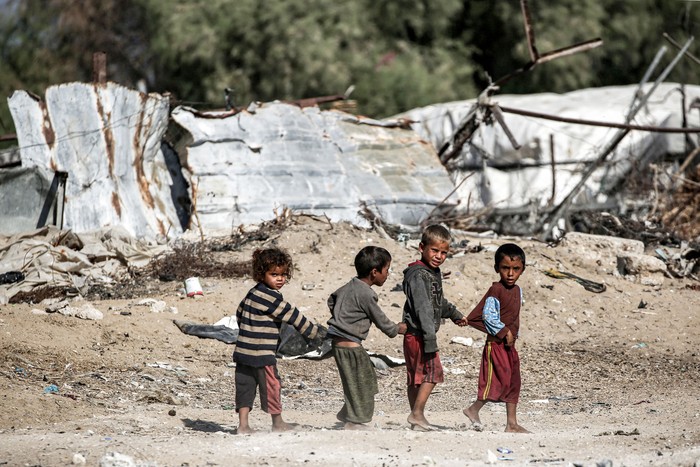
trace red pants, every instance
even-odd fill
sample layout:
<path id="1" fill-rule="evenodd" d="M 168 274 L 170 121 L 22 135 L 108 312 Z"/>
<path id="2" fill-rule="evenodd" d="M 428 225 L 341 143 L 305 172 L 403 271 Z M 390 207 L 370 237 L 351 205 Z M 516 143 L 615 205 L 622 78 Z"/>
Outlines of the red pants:
<path id="1" fill-rule="evenodd" d="M 515 346 L 508 347 L 503 343 L 487 341 L 483 351 L 478 384 L 478 400 L 495 402 L 518 403 L 521 385 L 520 362 Z"/>
<path id="2" fill-rule="evenodd" d="M 404 336 L 403 347 L 406 364 L 407 374 L 407 386 L 420 386 L 423 382 L 436 383 L 442 383 L 444 379 L 443 369 L 438 352 L 426 354 L 424 351 L 424 343 L 422 337 L 407 333 Z"/>

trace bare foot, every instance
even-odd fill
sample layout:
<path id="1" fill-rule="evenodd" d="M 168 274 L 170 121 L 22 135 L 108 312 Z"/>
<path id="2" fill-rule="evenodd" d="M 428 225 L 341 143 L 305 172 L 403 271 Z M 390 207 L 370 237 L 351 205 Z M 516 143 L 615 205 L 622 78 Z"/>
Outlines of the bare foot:
<path id="1" fill-rule="evenodd" d="M 480 420 L 478 413 L 471 410 L 470 411 L 471 407 L 463 409 L 464 415 L 470 420 L 471 424 L 470 428 L 475 431 L 479 432 L 483 431 L 483 426 Z"/>
<path id="2" fill-rule="evenodd" d="M 292 431 L 296 428 L 296 424 L 291 424 L 284 422 L 280 422 L 282 423 L 274 424 L 272 426 L 272 431 L 275 432 L 281 432 Z"/>
<path id="3" fill-rule="evenodd" d="M 507 425 L 505 431 L 505 432 L 516 433 L 531 433 L 530 431 L 523 427 L 517 424 L 513 425 Z"/>
<path id="4" fill-rule="evenodd" d="M 407 420 L 410 425 L 412 430 L 423 431 L 432 431 L 436 429 L 436 428 L 428 422 L 426 418 L 419 419 L 415 418 L 410 414 L 407 419 Z"/>
<path id="5" fill-rule="evenodd" d="M 473 423 L 477 423 L 481 424 L 480 419 L 478 412 L 471 411 L 471 407 L 463 409 L 463 414 Z"/>
<path id="6" fill-rule="evenodd" d="M 237 430 L 236 431 L 237 434 L 251 434 L 256 433 L 257 430 L 252 429 L 250 426 L 242 427 L 239 426 Z"/>
<path id="7" fill-rule="evenodd" d="M 345 431 L 346 430 L 370 430 L 373 429 L 369 426 L 364 424 L 360 424 L 351 422 L 346 422 L 344 426 Z"/>

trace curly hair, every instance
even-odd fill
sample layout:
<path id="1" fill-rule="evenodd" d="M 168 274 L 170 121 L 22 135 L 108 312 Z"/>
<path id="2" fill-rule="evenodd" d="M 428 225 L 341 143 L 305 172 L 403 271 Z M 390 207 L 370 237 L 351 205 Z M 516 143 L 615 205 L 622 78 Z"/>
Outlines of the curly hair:
<path id="1" fill-rule="evenodd" d="M 284 250 L 277 248 L 271 248 L 267 249 L 257 249 L 253 252 L 252 267 L 252 275 L 254 280 L 258 282 L 263 282 L 266 272 L 275 267 L 279 267 L 286 268 L 287 272 L 287 278 L 291 279 L 294 268 L 293 262 L 291 256 Z"/>

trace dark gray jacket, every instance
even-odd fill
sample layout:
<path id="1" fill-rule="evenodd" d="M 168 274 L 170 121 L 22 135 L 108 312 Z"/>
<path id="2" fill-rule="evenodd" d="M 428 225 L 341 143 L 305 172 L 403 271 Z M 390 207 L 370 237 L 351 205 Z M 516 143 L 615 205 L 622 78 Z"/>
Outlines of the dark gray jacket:
<path id="1" fill-rule="evenodd" d="M 448 318 L 455 322 L 463 317 L 454 305 L 445 299 L 443 295 L 441 273 L 439 269 L 433 270 L 420 261 L 416 261 L 408 266 L 404 271 L 403 289 L 406 299 L 403 310 L 403 321 L 407 324 L 408 332 L 422 336 L 424 343 L 424 352 L 431 353 L 438 351 L 436 334 L 443 318 Z"/>

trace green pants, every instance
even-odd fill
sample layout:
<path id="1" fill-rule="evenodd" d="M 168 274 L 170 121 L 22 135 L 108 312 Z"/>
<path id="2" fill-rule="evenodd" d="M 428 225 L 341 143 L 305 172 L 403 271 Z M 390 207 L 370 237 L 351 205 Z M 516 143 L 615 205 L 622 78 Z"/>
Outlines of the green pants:
<path id="1" fill-rule="evenodd" d="M 354 423 L 366 423 L 372 420 L 374 409 L 374 397 L 378 392 L 377 380 L 375 370 L 367 353 L 363 347 L 343 347 L 333 346 L 333 352 L 342 383 L 344 395 L 344 405 L 337 417 L 342 421 Z"/>

